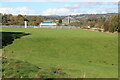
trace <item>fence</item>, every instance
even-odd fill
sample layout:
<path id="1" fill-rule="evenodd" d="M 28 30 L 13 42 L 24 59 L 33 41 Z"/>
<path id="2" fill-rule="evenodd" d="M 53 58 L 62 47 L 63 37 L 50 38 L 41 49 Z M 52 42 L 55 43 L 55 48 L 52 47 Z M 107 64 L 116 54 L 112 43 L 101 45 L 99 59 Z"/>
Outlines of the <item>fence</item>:
<path id="1" fill-rule="evenodd" d="M 79 28 L 81 27 L 69 26 L 27 26 L 27 28 L 63 28 L 70 29 L 75 28 L 73 29 Z M 4 25 L 0 25 L 0 27 L 4 27 L 13 28 L 25 28 L 25 26 L 12 26 L 14 25 L 8 26 Z"/>

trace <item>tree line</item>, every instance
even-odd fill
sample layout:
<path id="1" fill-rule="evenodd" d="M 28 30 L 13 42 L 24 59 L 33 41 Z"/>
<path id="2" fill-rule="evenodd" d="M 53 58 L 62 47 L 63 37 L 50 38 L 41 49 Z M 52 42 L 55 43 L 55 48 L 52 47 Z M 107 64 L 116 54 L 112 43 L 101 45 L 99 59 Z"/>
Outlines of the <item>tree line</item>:
<path id="1" fill-rule="evenodd" d="M 83 27 L 90 26 L 91 28 L 93 27 L 97 28 L 101 28 L 105 30 L 103 31 L 116 32 L 116 31 L 120 32 L 120 28 L 119 24 L 120 26 L 120 20 L 119 22 L 120 18 L 120 15 L 118 14 L 113 14 L 113 15 L 107 18 L 105 17 L 86 17 L 85 20 L 78 19 L 78 21 L 76 22 L 72 22 L 67 26 L 71 25 L 69 26 L 78 26 Z M 38 26 L 39 24 L 40 23 L 44 21 L 45 20 L 52 20 L 54 23 L 56 19 L 57 21 L 58 19 L 58 26 L 62 24 L 62 19 L 63 21 L 64 17 L 59 17 L 55 16 L 57 17 L 53 17 L 37 16 L 31 16 L 21 15 L 21 14 L 14 16 L 16 15 L 8 14 L 0 14 L 0 21 L 2 24 L 3 25 L 24 25 L 24 21 L 25 19 L 28 20 L 28 26 Z"/>
<path id="2" fill-rule="evenodd" d="M 114 14 L 116 15 L 112 15 L 112 16 L 105 20 L 104 25 L 104 30 L 106 31 L 113 32 L 117 31 L 120 32 L 120 14 Z"/>
<path id="3" fill-rule="evenodd" d="M 118 14 L 114 14 L 109 17 L 89 17 L 85 19 L 84 20 L 80 19 L 76 22 L 72 22 L 71 21 L 70 26 L 79 26 L 83 28 L 88 28 L 86 27 L 90 26 L 90 28 L 97 28 L 104 29 L 104 31 L 114 32 L 118 31 L 116 32 L 120 32 L 120 20 L 119 22 L 120 18 L 120 15 Z"/>
<path id="4" fill-rule="evenodd" d="M 1 16 L 2 16 L 0 21 L 2 24 L 3 25 L 20 25 L 20 26 L 24 25 L 24 21 L 27 20 L 28 22 L 28 26 L 38 26 L 40 22 L 44 21 L 44 17 L 42 16 L 29 16 L 18 14 L 20 15 L 15 16 L 11 14 L 3 14 L 5 15 L 1 14 L 0 15 Z"/>

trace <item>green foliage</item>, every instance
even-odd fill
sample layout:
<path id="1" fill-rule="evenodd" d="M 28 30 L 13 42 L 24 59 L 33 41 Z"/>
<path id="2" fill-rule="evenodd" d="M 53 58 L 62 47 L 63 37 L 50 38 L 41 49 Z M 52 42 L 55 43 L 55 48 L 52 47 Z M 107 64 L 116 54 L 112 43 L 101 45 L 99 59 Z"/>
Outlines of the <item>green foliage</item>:
<path id="1" fill-rule="evenodd" d="M 45 19 L 44 18 L 43 16 L 25 16 L 27 15 L 23 16 L 25 15 L 20 15 L 20 14 L 16 16 L 14 16 L 10 14 L 6 15 L 6 14 L 2 16 L 2 24 L 5 25 L 24 25 L 24 20 L 27 19 L 28 21 L 28 25 L 31 26 L 38 26 L 40 22 L 41 22 Z"/>
<path id="2" fill-rule="evenodd" d="M 62 19 L 59 19 L 57 25 L 57 26 L 61 26 L 62 24 Z"/>
<path id="3" fill-rule="evenodd" d="M 119 19 L 118 15 L 113 15 L 110 19 L 110 23 L 109 27 L 110 25 L 109 30 L 110 32 L 114 32 L 117 31 L 120 24 L 118 24 L 118 20 L 120 20 L 120 17 Z"/>
<path id="4" fill-rule="evenodd" d="M 91 23 L 90 26 L 91 28 L 95 26 L 95 24 Z"/>
<path id="5" fill-rule="evenodd" d="M 24 25 L 24 19 L 25 19 L 22 15 L 18 15 L 17 17 L 18 21 L 17 19 L 17 25 Z"/>
<path id="6" fill-rule="evenodd" d="M 7 19 L 7 15 L 3 15 L 2 18 L 2 23 L 3 25 L 7 23 L 8 22 Z"/>
<path id="7" fill-rule="evenodd" d="M 86 24 L 90 26 L 90 27 L 97 27 L 102 28 L 100 27 L 104 24 L 105 18 L 101 17 L 91 17 L 87 19 L 87 23 L 84 24 Z M 98 26 L 96 26 L 96 25 L 97 25 Z"/>
<path id="8" fill-rule="evenodd" d="M 62 24 L 62 19 L 59 19 L 58 23 L 61 24 Z"/>
<path id="9" fill-rule="evenodd" d="M 3 16 L 0 12 L 0 23 L 2 23 L 2 16 Z"/>
<path id="10" fill-rule="evenodd" d="M 105 31 L 113 32 L 118 31 L 119 31 L 119 29 L 120 21 L 119 23 L 120 18 L 118 14 L 114 15 L 112 15 L 107 21 L 106 19 L 106 24 L 105 22 L 104 27 Z"/>
<path id="11" fill-rule="evenodd" d="M 35 25 L 37 26 L 45 19 L 41 16 L 37 16 L 36 18 Z"/>
<path id="12" fill-rule="evenodd" d="M 109 21 L 107 19 L 104 24 L 104 30 L 105 32 L 109 30 Z"/>
<path id="13" fill-rule="evenodd" d="M 80 19 L 78 18 L 76 22 L 71 22 L 70 25 L 73 26 L 79 26 L 84 28 L 88 28 L 86 27 L 89 26 L 92 28 L 93 27 L 100 28 L 104 28 L 102 27 L 106 19 L 107 18 L 101 17 L 85 17 L 85 19 Z"/>
<path id="14" fill-rule="evenodd" d="M 98 18 L 96 17 L 91 17 L 87 19 L 88 23 L 89 21 L 92 22 L 97 22 L 98 20 Z"/>
<path id="15" fill-rule="evenodd" d="M 28 24 L 28 26 L 35 26 L 35 21 L 29 21 Z"/>
<path id="16" fill-rule="evenodd" d="M 70 26 L 77 26 L 77 27 L 82 25 L 82 23 L 80 22 L 72 22 L 71 21 Z"/>

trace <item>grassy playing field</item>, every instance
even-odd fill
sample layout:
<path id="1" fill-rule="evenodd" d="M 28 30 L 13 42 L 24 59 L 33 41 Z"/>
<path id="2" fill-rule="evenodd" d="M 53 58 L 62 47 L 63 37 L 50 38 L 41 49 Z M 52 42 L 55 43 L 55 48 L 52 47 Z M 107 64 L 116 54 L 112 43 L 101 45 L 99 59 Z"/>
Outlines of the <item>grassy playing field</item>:
<path id="1" fill-rule="evenodd" d="M 9 58 L 20 60 L 24 60 L 30 63 L 43 68 L 47 68 L 56 67 L 61 68 L 68 74 L 73 78 L 78 77 L 82 77 L 84 76 L 88 78 L 114 78 L 118 76 L 118 40 L 117 34 L 105 33 L 96 32 L 83 30 L 79 29 L 46 29 L 34 28 L 36 29 L 30 28 L 25 29 L 23 28 L 3 28 L 2 31 L 7 33 L 12 32 L 17 33 L 12 36 L 17 35 L 18 32 L 22 32 L 27 35 L 21 35 L 21 38 L 14 39 L 13 43 L 11 45 L 11 43 L 3 48 L 3 55 L 5 55 Z"/>

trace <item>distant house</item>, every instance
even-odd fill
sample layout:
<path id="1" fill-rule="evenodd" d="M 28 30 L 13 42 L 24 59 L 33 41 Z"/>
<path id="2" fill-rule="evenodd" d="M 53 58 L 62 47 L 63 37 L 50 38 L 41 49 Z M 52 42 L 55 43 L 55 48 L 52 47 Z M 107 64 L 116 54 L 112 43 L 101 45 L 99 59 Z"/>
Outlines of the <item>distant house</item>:
<path id="1" fill-rule="evenodd" d="M 40 23 L 40 26 L 56 26 L 58 24 L 51 22 L 53 21 L 44 21 Z"/>

